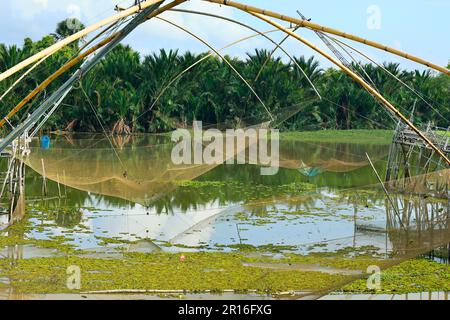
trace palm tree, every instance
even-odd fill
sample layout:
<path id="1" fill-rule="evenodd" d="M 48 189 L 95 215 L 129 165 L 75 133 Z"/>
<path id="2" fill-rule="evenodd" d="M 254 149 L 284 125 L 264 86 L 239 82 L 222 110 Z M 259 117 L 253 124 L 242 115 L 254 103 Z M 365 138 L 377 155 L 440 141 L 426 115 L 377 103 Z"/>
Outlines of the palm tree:
<path id="1" fill-rule="evenodd" d="M 56 28 L 55 33 L 51 34 L 55 37 L 56 40 L 60 40 L 72 35 L 86 28 L 85 27 L 77 18 L 68 18 L 58 23 Z"/>
<path id="2" fill-rule="evenodd" d="M 314 56 L 307 59 L 303 56 L 301 56 L 298 58 L 296 57 L 294 58 L 296 62 L 300 67 L 303 71 L 299 70 L 292 62 L 291 66 L 294 75 L 294 79 L 297 79 L 304 86 L 310 86 L 308 82 L 303 73 L 304 72 L 311 82 L 315 83 L 319 80 L 321 76 L 323 71 L 320 67 L 320 63 L 316 60 Z"/>
<path id="3" fill-rule="evenodd" d="M 268 120 L 267 113 L 249 89 L 224 61 L 208 53 L 196 54 L 188 51 L 180 55 L 176 50 L 164 50 L 142 57 L 129 46 L 119 45 L 91 71 L 81 79 L 81 90 L 74 89 L 64 101 L 68 106 L 62 107 L 47 125 L 53 127 L 66 127 L 86 131 L 100 131 L 101 126 L 83 92 L 87 94 L 104 127 L 117 133 L 142 132 L 161 132 L 168 131 L 197 119 L 209 124 L 225 124 L 229 126 L 241 126 Z M 342 129 L 391 126 L 386 110 L 369 94 L 343 72 L 335 69 L 322 70 L 318 60 L 313 57 L 295 57 L 295 63 L 288 63 L 266 50 L 256 50 L 243 59 L 232 57 L 226 57 L 250 84 L 274 115 L 280 117 L 289 114 L 291 118 L 281 126 L 285 130 L 312 130 L 333 128 Z M 429 72 L 403 70 L 398 63 L 384 63 L 382 67 L 371 64 L 362 65 L 353 63 L 353 67 L 382 94 L 404 113 L 408 113 L 417 99 L 415 120 L 418 124 L 433 120 L 442 126 L 447 126 L 450 115 L 450 77 Z M 0 72 L 9 68 L 33 54 L 76 32 L 84 27 L 78 20 L 68 19 L 59 23 L 54 34 L 34 42 L 30 39 L 25 39 L 23 46 L 0 44 Z M 21 84 L 0 102 L 0 112 L 4 114 L 55 70 L 78 52 L 78 43 L 54 53 L 38 68 L 29 74 Z M 311 100 L 315 95 L 305 74 L 315 85 L 325 99 L 308 103 L 299 107 L 292 107 Z M 70 72 L 56 80 L 43 95 L 55 90 L 70 76 Z M 422 94 L 426 103 L 394 78 L 391 73 Z M 3 93 L 17 77 L 0 82 L 0 89 Z M 173 81 L 175 77 L 193 64 L 197 65 Z"/>
<path id="4" fill-rule="evenodd" d="M 8 69 L 12 67 L 20 62 L 26 58 L 26 52 L 25 52 L 16 45 L 7 46 L 1 43 L 0 48 L 0 71 L 3 71 Z"/>

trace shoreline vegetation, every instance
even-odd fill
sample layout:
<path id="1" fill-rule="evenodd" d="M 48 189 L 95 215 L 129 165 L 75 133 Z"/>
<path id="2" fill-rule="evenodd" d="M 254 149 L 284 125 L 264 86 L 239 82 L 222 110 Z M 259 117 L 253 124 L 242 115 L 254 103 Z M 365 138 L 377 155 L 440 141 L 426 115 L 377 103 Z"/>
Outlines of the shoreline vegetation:
<path id="1" fill-rule="evenodd" d="M 270 120 L 266 108 L 282 122 L 279 129 L 283 131 L 313 131 L 322 130 L 379 129 L 394 128 L 394 124 L 385 109 L 368 93 L 341 71 L 331 68 L 323 69 L 315 57 L 295 57 L 296 64 L 287 62 L 276 56 L 271 57 L 271 51 L 257 49 L 243 58 L 226 56 L 229 61 L 254 89 L 264 103 L 265 107 L 225 62 L 216 57 L 209 57 L 180 77 L 168 87 L 172 80 L 197 61 L 205 57 L 206 53 L 179 52 L 175 50 L 163 50 L 144 56 L 128 46 L 119 45 L 89 73 L 85 75 L 78 85 L 67 97 L 62 105 L 46 124 L 44 131 L 102 132 L 102 125 L 109 131 L 117 134 L 140 133 L 161 133 L 184 127 L 196 120 L 209 124 L 222 124 L 229 128 L 244 127 L 251 121 L 252 125 Z M 450 78 L 430 71 L 404 70 L 396 63 L 384 63 L 382 67 L 362 62 L 353 66 L 363 74 L 367 74 L 381 93 L 407 116 L 414 110 L 414 123 L 424 125 L 431 121 L 437 126 L 447 128 L 450 115 Z M 0 102 L 0 113 L 5 115 L 39 84 L 78 52 L 81 43 L 74 43 L 51 56 L 28 75 L 26 79 Z M 0 72 L 6 70 L 24 59 L 76 31 L 67 28 L 67 22 L 59 23 L 55 32 L 36 41 L 26 38 L 22 46 L 0 44 Z M 42 92 L 11 120 L 16 124 L 40 104 L 46 96 Z M 63 84 L 68 78 L 69 74 L 60 77 L 47 88 L 45 92 L 51 92 Z M 17 76 L 0 82 L 0 92 L 4 92 L 17 80 Z M 384 68 L 422 95 L 419 97 L 383 70 Z M 323 97 L 319 100 L 303 72 L 309 77 Z M 102 124 L 94 115 L 94 109 Z M 297 69 L 297 63 L 304 71 Z"/>
<path id="2" fill-rule="evenodd" d="M 378 130 L 374 129 L 370 130 L 362 129 L 355 129 L 353 130 L 328 130 L 306 131 L 298 131 L 280 132 L 280 140 L 285 141 L 308 141 L 329 143 L 376 144 L 390 144 L 393 137 L 393 130 Z M 87 135 L 92 136 L 93 133 L 85 132 L 73 132 L 53 131 L 50 133 L 57 135 L 71 135 L 82 136 Z M 128 136 L 138 136 L 153 135 L 170 137 L 173 132 L 168 132 L 164 133 L 155 133 L 151 134 L 147 133 L 133 133 Z M 100 136 L 104 135 L 104 133 L 94 133 Z"/>
<path id="3" fill-rule="evenodd" d="M 286 141 L 307 141 L 336 143 L 369 144 L 390 144 L 393 137 L 393 130 L 368 130 L 361 129 L 357 130 L 325 130 L 315 131 L 293 132 L 280 132 L 280 139 Z"/>

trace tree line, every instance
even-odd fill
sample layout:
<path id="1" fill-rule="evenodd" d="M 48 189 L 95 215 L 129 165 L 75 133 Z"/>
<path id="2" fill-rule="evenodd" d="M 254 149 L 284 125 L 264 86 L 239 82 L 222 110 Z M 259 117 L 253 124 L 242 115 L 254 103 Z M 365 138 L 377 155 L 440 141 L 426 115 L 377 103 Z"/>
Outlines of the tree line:
<path id="1" fill-rule="evenodd" d="M 268 120 L 268 111 L 276 118 L 285 118 L 281 126 L 282 130 L 359 129 L 393 128 L 395 124 L 382 106 L 368 93 L 342 71 L 332 68 L 323 68 L 315 57 L 295 57 L 295 63 L 271 54 L 271 50 L 259 49 L 247 54 L 246 58 L 225 57 L 257 94 L 258 98 L 228 64 L 217 56 L 206 53 L 179 52 L 175 50 L 164 50 L 143 56 L 129 46 L 119 45 L 90 72 L 84 76 L 46 125 L 46 130 L 63 130 L 85 132 L 100 132 L 104 129 L 119 134 L 143 132 L 164 132 L 190 124 L 194 120 L 200 120 L 208 124 L 221 124 L 235 127 L 247 122 Z M 375 64 L 353 62 L 353 67 L 404 113 L 410 115 L 414 109 L 414 122 L 420 124 L 431 122 L 438 126 L 447 127 L 450 116 L 450 77 L 429 71 L 403 70 L 398 63 L 384 63 L 383 68 Z M 64 48 L 41 63 L 9 94 L 0 101 L 0 111 L 3 116 L 41 82 L 78 53 L 84 42 L 80 41 Z M 59 23 L 55 32 L 35 42 L 27 37 L 22 46 L 0 44 L 0 71 L 3 71 L 76 31 L 67 27 L 67 20 Z M 16 123 L 22 119 L 68 78 L 70 74 L 65 74 L 54 82 L 12 120 Z M 19 76 L 0 82 L 0 94 L 4 93 Z M 187 69 L 202 58 L 202 61 L 177 78 L 181 72 Z M 308 79 L 314 84 L 322 99 L 318 97 Z M 399 78 L 403 84 L 387 73 L 384 69 Z M 419 96 L 410 90 L 418 91 Z"/>

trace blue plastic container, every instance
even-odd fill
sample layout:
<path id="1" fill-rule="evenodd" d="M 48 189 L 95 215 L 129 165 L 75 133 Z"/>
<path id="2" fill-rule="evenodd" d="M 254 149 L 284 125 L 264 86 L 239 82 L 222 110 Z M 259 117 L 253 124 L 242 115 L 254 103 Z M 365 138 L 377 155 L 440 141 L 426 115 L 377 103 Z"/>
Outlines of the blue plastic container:
<path id="1" fill-rule="evenodd" d="M 45 135 L 43 135 L 40 140 L 41 145 L 41 149 L 47 150 L 50 149 L 51 140 L 49 136 Z"/>

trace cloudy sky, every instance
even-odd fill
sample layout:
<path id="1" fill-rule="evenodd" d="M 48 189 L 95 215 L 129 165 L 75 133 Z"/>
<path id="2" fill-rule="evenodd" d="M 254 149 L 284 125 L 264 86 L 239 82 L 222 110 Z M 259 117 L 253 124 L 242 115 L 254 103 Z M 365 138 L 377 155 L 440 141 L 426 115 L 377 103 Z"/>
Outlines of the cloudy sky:
<path id="1" fill-rule="evenodd" d="M 238 0 L 241 2 L 295 16 L 298 9 L 315 22 L 365 37 L 414 54 L 441 65 L 447 65 L 450 58 L 450 42 L 449 38 L 450 24 L 448 17 L 450 10 L 450 0 L 317 0 L 312 1 L 302 0 Z M 3 0 L 0 15 L 1 42 L 9 44 L 21 44 L 26 36 L 36 40 L 53 31 L 57 22 L 68 17 L 79 17 L 87 26 L 114 13 L 113 9 L 116 4 L 128 5 L 135 1 L 128 0 Z M 161 21 L 153 20 L 140 27 L 125 41 L 143 54 L 147 54 L 160 48 L 187 50 L 198 52 L 207 51 L 206 47 L 190 36 Z M 176 13 L 165 13 L 164 17 L 178 23 L 204 38 L 216 47 L 219 48 L 254 33 L 231 23 L 210 18 Z M 192 0 L 180 7 L 211 12 L 236 19 L 251 25 L 261 30 L 270 30 L 272 27 L 234 9 L 207 3 L 199 0 Z M 242 57 L 256 48 L 273 48 L 271 44 L 265 40 L 257 38 L 227 49 L 224 53 Z M 404 68 L 421 68 L 418 65 L 373 49 L 364 48 L 360 45 L 354 45 L 368 54 L 379 61 L 387 60 L 401 62 Z M 294 55 L 313 55 L 312 51 L 292 39 L 284 45 Z M 316 36 L 309 30 L 301 30 L 300 34 L 320 46 L 324 47 Z M 273 33 L 272 37 L 277 40 L 283 37 L 281 33 Z"/>

